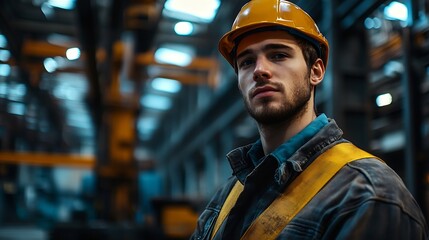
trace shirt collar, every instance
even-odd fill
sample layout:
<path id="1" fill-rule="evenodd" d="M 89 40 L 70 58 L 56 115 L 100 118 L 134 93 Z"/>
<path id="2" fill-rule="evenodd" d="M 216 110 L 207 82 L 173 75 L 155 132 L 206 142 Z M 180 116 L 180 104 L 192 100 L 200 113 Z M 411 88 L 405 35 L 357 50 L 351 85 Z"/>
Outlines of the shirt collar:
<path id="1" fill-rule="evenodd" d="M 303 145 L 309 140 L 327 124 L 328 124 L 328 119 L 325 114 L 321 114 L 302 130 L 297 134 L 287 141 L 275 149 L 270 155 L 276 158 L 279 164 L 284 163 L 289 158 Z M 255 142 L 251 148 L 248 153 L 249 159 L 250 157 L 255 167 L 261 162 L 264 155 L 261 141 L 260 139 Z"/>

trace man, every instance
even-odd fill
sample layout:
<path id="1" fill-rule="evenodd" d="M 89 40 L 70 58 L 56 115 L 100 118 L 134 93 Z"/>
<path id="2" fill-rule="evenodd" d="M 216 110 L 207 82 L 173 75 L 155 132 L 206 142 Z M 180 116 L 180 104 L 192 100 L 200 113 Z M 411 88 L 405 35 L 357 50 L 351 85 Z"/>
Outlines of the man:
<path id="1" fill-rule="evenodd" d="M 229 32 L 223 36 L 219 43 L 220 52 L 237 72 L 238 85 L 249 113 L 257 122 L 260 138 L 257 142 L 231 151 L 227 156 L 233 170 L 233 175 L 224 187 L 217 192 L 201 215 L 192 239 L 403 239 L 424 239 L 428 238 L 426 222 L 418 205 L 395 172 L 379 159 L 355 147 L 342 137 L 342 132 L 333 120 L 322 114 L 317 116 L 314 104 L 315 87 L 323 81 L 329 52 L 329 44 L 309 15 L 297 6 L 285 0 L 252 0 L 242 8 Z M 331 162 L 341 162 L 334 171 Z"/>

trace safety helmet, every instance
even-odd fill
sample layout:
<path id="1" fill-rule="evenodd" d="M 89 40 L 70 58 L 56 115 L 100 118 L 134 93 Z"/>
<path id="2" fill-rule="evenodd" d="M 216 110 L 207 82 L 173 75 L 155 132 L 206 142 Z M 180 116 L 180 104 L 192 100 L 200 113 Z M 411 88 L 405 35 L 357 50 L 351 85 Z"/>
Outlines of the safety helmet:
<path id="1" fill-rule="evenodd" d="M 257 31 L 263 31 L 271 29 L 276 29 L 288 31 L 291 34 L 306 39 L 315 46 L 325 66 L 327 65 L 329 50 L 329 45 L 327 40 L 319 30 L 315 22 L 306 12 L 296 5 L 286 0 L 252 0 L 244 5 L 238 14 L 232 26 L 231 30 L 220 39 L 218 47 L 220 52 L 229 63 L 235 68 L 235 51 L 238 44 L 241 39 L 248 34 Z"/>

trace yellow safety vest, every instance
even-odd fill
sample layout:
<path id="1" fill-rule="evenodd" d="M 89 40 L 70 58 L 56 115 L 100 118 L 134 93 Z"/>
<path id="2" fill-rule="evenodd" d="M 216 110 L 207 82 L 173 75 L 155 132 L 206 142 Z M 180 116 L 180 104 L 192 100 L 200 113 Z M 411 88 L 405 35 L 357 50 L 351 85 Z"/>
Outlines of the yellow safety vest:
<path id="1" fill-rule="evenodd" d="M 323 153 L 310 164 L 285 190 L 279 197 L 274 200 L 268 208 L 257 217 L 244 234 L 241 239 L 244 240 L 250 239 L 263 240 L 275 239 L 290 221 L 323 187 L 343 166 L 352 161 L 367 158 L 378 158 L 362 150 L 350 143 L 339 143 Z M 237 200 L 244 187 L 239 181 L 237 181 L 224 203 L 217 219 L 211 235 L 212 239 L 217 232 Z"/>

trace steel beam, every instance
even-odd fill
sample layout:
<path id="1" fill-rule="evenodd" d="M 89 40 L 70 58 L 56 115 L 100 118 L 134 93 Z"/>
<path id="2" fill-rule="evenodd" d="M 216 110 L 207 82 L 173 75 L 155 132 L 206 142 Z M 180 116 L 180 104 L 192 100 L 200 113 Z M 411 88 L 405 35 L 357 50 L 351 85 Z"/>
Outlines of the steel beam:
<path id="1" fill-rule="evenodd" d="M 49 167 L 71 167 L 87 169 L 94 169 L 95 158 L 94 156 L 84 155 L 63 154 L 57 153 L 50 153 L 28 152 L 10 152 L 2 151 L 0 154 L 0 163 L 5 164 L 21 164 L 38 166 Z"/>

